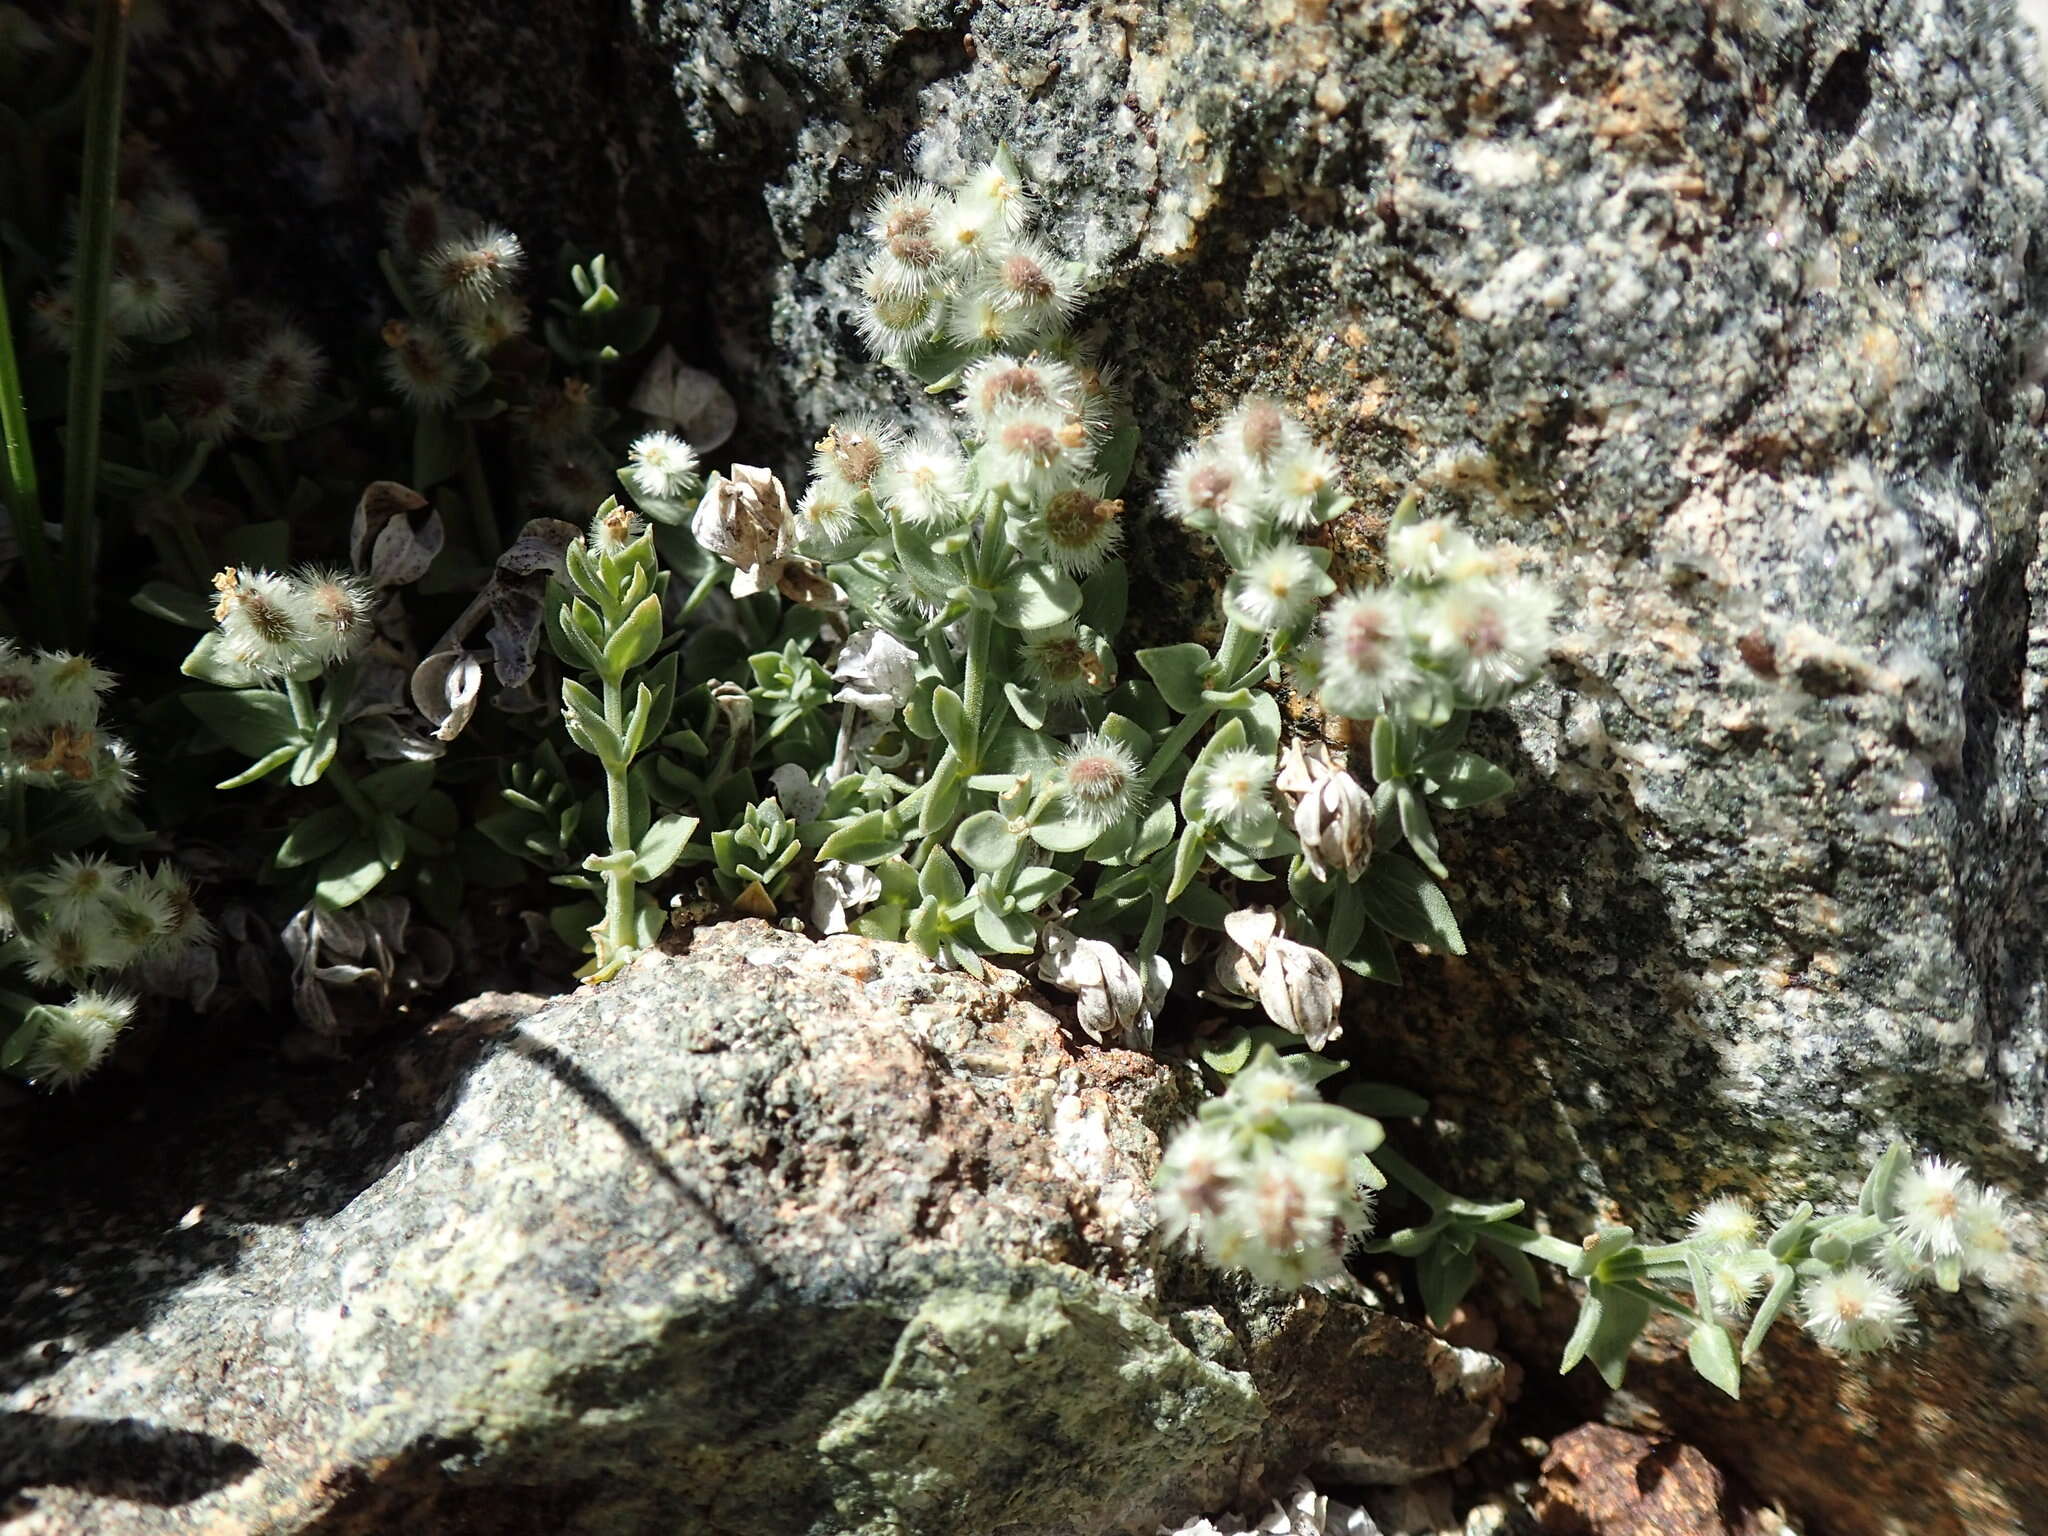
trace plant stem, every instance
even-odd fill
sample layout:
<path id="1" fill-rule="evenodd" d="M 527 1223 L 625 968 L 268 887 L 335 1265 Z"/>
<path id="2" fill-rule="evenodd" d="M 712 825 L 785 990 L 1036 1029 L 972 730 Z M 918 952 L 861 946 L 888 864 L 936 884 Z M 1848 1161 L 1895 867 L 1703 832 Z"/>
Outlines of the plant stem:
<path id="1" fill-rule="evenodd" d="M 964 705 L 970 738 L 967 746 L 971 755 L 965 763 L 969 773 L 980 773 L 983 751 L 990 658 L 996 621 L 993 612 L 978 608 L 969 617 L 968 647 L 966 663 Z"/>
<path id="2" fill-rule="evenodd" d="M 1206 701 L 1200 703 L 1164 738 L 1138 782 L 1141 794 L 1149 794 L 1171 768 L 1196 735 L 1219 711 Z M 1218 687 L 1226 687 L 1248 667 L 1262 634 L 1231 617 L 1212 666 Z"/>
<path id="3" fill-rule="evenodd" d="M 40 636 L 53 640 L 56 595 L 42 515 L 39 487 L 13 339 L 4 273 L 0 273 L 0 502 L 4 502 L 11 521 Z"/>
<path id="4" fill-rule="evenodd" d="M 601 967 L 610 964 L 632 948 L 634 882 L 629 870 L 613 868 L 605 870 L 606 893 L 605 922 L 607 954 L 601 949 L 598 958 Z M 631 808 L 626 763 L 604 763 L 607 794 L 607 840 L 613 857 L 632 853 Z M 606 722 L 622 740 L 626 729 L 624 692 L 620 683 L 605 678 L 603 682 L 603 703 Z"/>
<path id="5" fill-rule="evenodd" d="M 287 697 L 291 706 L 296 727 L 310 735 L 317 727 L 317 713 L 308 683 L 292 676 L 285 679 Z"/>
<path id="6" fill-rule="evenodd" d="M 81 648 L 89 638 L 98 541 L 97 475 L 108 334 L 108 307 L 122 99 L 130 0 L 99 0 L 87 90 L 87 113 L 73 297 L 76 319 L 67 405 L 64 562 L 70 625 Z"/>
<path id="7" fill-rule="evenodd" d="M 1495 1221 L 1485 1224 L 1484 1235 L 1487 1239 L 1545 1260 L 1560 1267 L 1568 1267 L 1582 1251 L 1570 1242 L 1540 1233 L 1522 1224 L 1506 1221 Z M 1431 1179 L 1390 1147 L 1383 1144 L 1371 1154 L 1371 1160 L 1382 1172 L 1422 1200 L 1434 1211 L 1440 1211 L 1459 1203 L 1459 1198 Z"/>

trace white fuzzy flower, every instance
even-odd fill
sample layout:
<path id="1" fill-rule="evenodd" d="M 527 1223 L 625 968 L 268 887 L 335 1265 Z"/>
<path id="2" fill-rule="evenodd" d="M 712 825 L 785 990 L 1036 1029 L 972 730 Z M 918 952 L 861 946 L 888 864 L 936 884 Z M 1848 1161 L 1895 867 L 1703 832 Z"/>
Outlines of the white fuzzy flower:
<path id="1" fill-rule="evenodd" d="M 1139 766 L 1132 751 L 1114 738 L 1097 732 L 1080 737 L 1060 756 L 1061 799 L 1069 812 L 1088 824 L 1107 827 L 1133 808 Z"/>
<path id="2" fill-rule="evenodd" d="M 31 1081 L 51 1089 L 74 1087 L 102 1064 L 132 1009 L 132 1003 L 85 993 L 76 1002 L 92 1001 L 92 1007 L 53 1009 L 47 1017 L 49 1021 L 22 1064 Z"/>
<path id="3" fill-rule="evenodd" d="M 1315 526 L 1340 481 L 1337 461 L 1327 450 L 1313 443 L 1303 443 L 1283 451 L 1267 468 L 1267 500 L 1278 523 L 1296 529 Z"/>
<path id="4" fill-rule="evenodd" d="M 1865 1267 L 1853 1266 L 1811 1279 L 1799 1291 L 1807 1330 L 1824 1346 L 1854 1354 L 1887 1349 L 1907 1335 L 1914 1317 L 1910 1306 L 1892 1286 Z"/>
<path id="5" fill-rule="evenodd" d="M 966 509 L 967 465 L 951 438 L 927 432 L 896 451 L 878 478 L 876 490 L 881 503 L 913 524 L 936 528 L 959 522 Z"/>
<path id="6" fill-rule="evenodd" d="M 855 316 L 857 329 L 870 350 L 886 359 L 901 359 L 931 339 L 937 332 L 946 312 L 942 295 L 934 289 L 903 290 L 898 284 L 898 275 L 888 267 L 877 263 L 864 272 L 860 284 L 863 302 Z"/>
<path id="7" fill-rule="evenodd" d="M 106 906 L 120 886 L 122 872 L 101 855 L 79 856 L 67 853 L 57 855 L 47 870 L 30 878 L 27 883 L 36 896 L 41 909 L 51 923 L 68 928 L 86 928 L 99 922 Z"/>
<path id="8" fill-rule="evenodd" d="M 1104 481 L 1097 479 L 1056 492 L 1044 506 L 1040 531 L 1046 558 L 1070 575 L 1087 575 L 1099 567 L 1117 547 L 1121 536 L 1122 501 L 1103 497 Z"/>
<path id="9" fill-rule="evenodd" d="M 219 572 L 213 583 L 219 595 L 213 612 L 227 648 L 234 659 L 259 672 L 281 677 L 304 664 L 312 653 L 314 619 L 304 591 L 289 578 L 266 571 L 232 568 Z"/>
<path id="10" fill-rule="evenodd" d="M 524 250 L 516 236 L 496 225 L 479 225 L 464 234 L 441 242 L 422 259 L 418 271 L 419 292 L 445 315 L 453 317 L 472 312 L 508 291 L 524 266 Z"/>
<path id="11" fill-rule="evenodd" d="M 1428 583 L 1451 578 L 1456 571 L 1470 571 L 1482 553 L 1476 541 L 1447 516 L 1415 519 L 1389 531 L 1386 543 L 1387 561 L 1397 576 L 1413 581 Z"/>
<path id="12" fill-rule="evenodd" d="M 1926 1256 L 1937 1260 L 1961 1253 L 1960 1217 L 1966 1204 L 1976 1191 L 1962 1166 L 1934 1156 L 1921 1161 L 1898 1178 L 1894 1196 L 1898 1228 L 1902 1235 Z"/>
<path id="13" fill-rule="evenodd" d="M 1018 315 L 1035 326 L 1066 317 L 1079 303 L 1082 295 L 1069 265 L 1053 256 L 1043 245 L 1026 237 L 1005 238 L 992 250 L 983 283 L 977 292 L 995 307 Z"/>
<path id="14" fill-rule="evenodd" d="M 1191 527 L 1211 532 L 1220 525 L 1245 526 L 1251 522 L 1257 490 L 1253 475 L 1239 461 L 1206 441 L 1184 448 L 1167 474 L 1163 497 L 1167 514 Z"/>
<path id="15" fill-rule="evenodd" d="M 1242 400 L 1216 431 L 1216 441 L 1226 453 L 1235 457 L 1256 474 L 1266 474 L 1291 451 L 1305 445 L 1306 436 L 1301 427 L 1288 417 L 1278 402 L 1266 397 L 1253 396 Z"/>
<path id="16" fill-rule="evenodd" d="M 974 290 L 959 297 L 947 307 L 945 333 L 952 342 L 963 348 L 989 347 L 998 348 L 1028 340 L 1032 330 L 1028 315 L 997 303 L 985 286 L 977 286 Z"/>
<path id="17" fill-rule="evenodd" d="M 1422 675 L 1413 658 L 1408 601 L 1389 589 L 1352 592 L 1336 600 L 1325 615 L 1321 663 L 1321 692 L 1325 707 L 1331 713 L 1354 718 L 1372 718 L 1391 711 L 1420 681 Z"/>
<path id="18" fill-rule="evenodd" d="M 1774 1273 L 1775 1264 L 1768 1254 L 1758 1251 L 1736 1253 L 1721 1252 L 1707 1256 L 1705 1262 L 1713 1305 L 1719 1313 L 1736 1317 L 1745 1316 Z"/>
<path id="19" fill-rule="evenodd" d="M 806 552 L 817 553 L 834 548 L 850 536 L 861 524 L 854 501 L 857 491 L 836 475 L 814 479 L 798 506 L 799 543 Z"/>
<path id="20" fill-rule="evenodd" d="M 1553 599 L 1548 592 L 1531 582 L 1512 578 L 1496 582 L 1472 582 L 1448 586 L 1425 611 L 1422 626 L 1428 649 L 1449 671 L 1463 699 L 1480 706 L 1500 703 L 1536 674 L 1548 650 Z"/>
<path id="21" fill-rule="evenodd" d="M 1079 372 L 1069 363 L 1034 353 L 1027 358 L 1001 353 L 982 358 L 968 367 L 963 376 L 958 410 L 985 429 L 1010 408 L 1041 407 L 1063 418 L 1081 411 L 1086 393 Z"/>
<path id="22" fill-rule="evenodd" d="M 935 281 L 949 254 L 940 235 L 943 220 L 953 211 L 953 198 L 924 182 L 915 182 L 890 190 L 875 202 L 867 232 L 878 248 L 875 269 L 899 292 L 921 292 Z"/>
<path id="23" fill-rule="evenodd" d="M 1333 584 L 1305 547 L 1282 543 L 1258 553 L 1230 580 L 1227 601 L 1232 617 L 1264 633 L 1295 627 L 1309 620 L 1319 600 L 1332 589 Z"/>
<path id="24" fill-rule="evenodd" d="M 657 430 L 645 433 L 635 440 L 629 451 L 629 467 L 624 477 L 635 495 L 657 501 L 673 500 L 690 494 L 698 485 L 699 456 L 688 442 L 673 433 Z"/>
<path id="25" fill-rule="evenodd" d="M 1005 409 L 990 422 L 984 450 L 993 482 L 1007 486 L 1026 500 L 1044 499 L 1080 480 L 1092 465 L 1093 445 L 1080 420 L 1044 406 L 1018 406 Z"/>
<path id="26" fill-rule="evenodd" d="M 960 203 L 981 203 L 992 211 L 1003 230 L 1014 233 L 1028 227 L 1035 213 L 1035 201 L 1026 189 L 1018 167 L 1007 149 L 1000 150 L 968 178 L 957 194 Z"/>
<path id="27" fill-rule="evenodd" d="M 1156 1181 L 1159 1224 L 1163 1236 L 1169 1241 L 1184 1239 L 1199 1247 L 1210 1225 L 1226 1213 L 1234 1185 L 1242 1170 L 1244 1155 L 1227 1128 L 1194 1120 L 1173 1136 L 1164 1149 Z"/>
<path id="28" fill-rule="evenodd" d="M 813 475 L 818 479 L 835 478 L 856 491 L 875 487 L 902 438 L 892 426 L 870 417 L 856 417 L 834 423 L 829 432 L 814 446 Z"/>
<path id="29" fill-rule="evenodd" d="M 1258 749 L 1246 747 L 1220 751 L 1208 765 L 1200 803 L 1201 814 L 1229 826 L 1241 824 L 1269 807 L 1267 795 L 1275 774 L 1275 763 L 1270 755 Z"/>
<path id="30" fill-rule="evenodd" d="M 1691 1236 L 1710 1251 L 1721 1254 L 1755 1247 L 1759 1229 L 1756 1213 L 1748 1202 L 1735 1197 L 1723 1196 L 1709 1202 L 1695 1211 L 1690 1220 Z"/>
<path id="31" fill-rule="evenodd" d="M 1964 1272 L 1996 1286 L 2011 1284 L 2017 1265 L 2012 1236 L 2013 1217 L 2000 1190 L 1977 1187 L 1964 1201 L 1955 1222 Z"/>

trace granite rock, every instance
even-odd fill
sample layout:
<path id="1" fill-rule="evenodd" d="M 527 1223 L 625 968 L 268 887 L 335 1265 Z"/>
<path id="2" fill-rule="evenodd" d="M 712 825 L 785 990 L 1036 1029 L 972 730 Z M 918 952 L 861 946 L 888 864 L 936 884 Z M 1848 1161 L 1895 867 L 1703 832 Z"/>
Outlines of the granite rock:
<path id="1" fill-rule="evenodd" d="M 1104 331 L 1144 430 L 1133 507 L 1172 451 L 1249 388 L 1283 393 L 1344 456 L 1362 509 L 1331 535 L 1343 570 L 1371 572 L 1383 512 L 1417 478 L 1487 535 L 1512 538 L 1561 590 L 1569 631 L 1549 681 L 1483 734 L 1525 785 L 1516 799 L 1444 829 L 1471 955 L 1412 961 L 1405 991 L 1359 995 L 1346 1039 L 1437 1103 L 1434 1158 L 1475 1192 L 1525 1195 L 1568 1231 L 1602 1214 L 1668 1234 L 1709 1194 L 1837 1198 L 1893 1133 L 1967 1161 L 2038 1215 L 2048 1210 L 2048 908 L 2042 796 L 2048 777 L 2048 552 L 2041 541 L 2048 344 L 2040 230 L 2048 197 L 2039 4 L 1886 0 L 1482 0 L 1452 8 L 1395 0 L 1208 0 L 1050 5 L 1004 0 L 650 0 L 579 29 L 549 23 L 551 7 L 447 3 L 421 24 L 465 61 L 416 75 L 422 154 L 472 201 L 543 222 L 561 196 L 695 314 L 744 402 L 747 458 L 789 469 L 832 413 L 901 397 L 860 355 L 847 286 L 860 210 L 895 177 L 945 174 L 1007 141 L 1044 192 L 1054 237 L 1097 264 Z M 1639 1402 L 1827 1531 L 1975 1536 L 2048 1527 L 2042 1272 L 2018 1286 L 1938 1305 L 1916 1355 L 1852 1366 L 1786 1340 L 1733 1409 L 1648 1360 Z M 1140 628 L 1176 640 L 1215 579 L 1174 532 L 1139 517 L 1130 546 L 1151 597 Z M 366 0 L 320 13 L 365 48 L 389 19 Z M 1521 1326 L 1532 1360 L 1554 1349 L 1569 1317 L 1557 1309 Z M 319 122 L 355 121 L 346 94 L 330 94 Z M 552 132 L 533 104 L 573 102 Z M 296 143 L 365 143 L 331 127 Z"/>
<path id="2" fill-rule="evenodd" d="M 1071 1047 L 1056 1018 L 1009 987 L 927 972 L 912 950 L 846 938 L 818 945 L 753 922 L 700 930 L 685 955 L 648 954 L 616 982 L 549 1002 L 487 996 L 442 1022 L 328 1124 L 306 1127 L 253 1182 L 287 1187 L 300 1217 L 238 1220 L 246 1188 L 121 1243 L 96 1238 L 92 1204 L 67 1188 L 63 1232 L 13 1233 L 0 1258 L 0 1293 L 10 1297 L 0 1403 L 0 1495 L 15 1495 L 10 1532 L 537 1532 L 902 1533 L 1150 1531 L 1159 1520 L 1236 1502 L 1333 1461 L 1397 1479 L 1450 1466 L 1486 1439 L 1501 1406 L 1501 1366 L 1348 1299 L 1233 1290 L 1152 1245 L 1149 1177 L 1161 1134 L 1198 1099 L 1190 1074 L 1130 1053 Z M 210 1187 L 205 1149 L 165 1149 L 187 1187 Z"/>

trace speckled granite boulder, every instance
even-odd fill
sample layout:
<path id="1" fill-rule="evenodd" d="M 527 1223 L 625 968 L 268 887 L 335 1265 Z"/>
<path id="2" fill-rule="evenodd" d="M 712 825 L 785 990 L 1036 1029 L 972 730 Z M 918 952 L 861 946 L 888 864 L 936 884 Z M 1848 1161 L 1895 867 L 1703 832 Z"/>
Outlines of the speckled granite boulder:
<path id="1" fill-rule="evenodd" d="M 214 1233 L 238 1251 L 219 1271 L 140 1247 L 10 1243 L 0 1274 L 10 1304 L 0 1420 L 0 1492 L 19 1492 L 14 1532 L 478 1532 L 931 1533 L 1150 1531 L 1157 1521 L 1278 1486 L 1305 1465 L 1337 1463 L 1398 1479 L 1452 1464 L 1484 1440 L 1500 1407 L 1500 1365 L 1343 1299 L 1208 1292 L 1203 1273 L 1152 1252 L 1148 1182 L 1161 1128 L 1189 1110 L 1188 1077 L 1133 1054 L 1068 1047 L 1053 1016 L 1009 989 L 921 972 L 912 951 L 846 939 L 820 945 L 743 922 L 700 932 L 686 956 L 649 955 L 616 983 L 536 1007 L 486 999 L 440 1025 L 361 1105 L 297 1142 L 286 1177 L 329 1215 Z M 325 1197 L 329 1166 L 371 1145 L 388 1166 L 343 1205 Z"/>
<path id="2" fill-rule="evenodd" d="M 319 190 L 366 272 L 368 221 L 346 189 L 388 184 L 416 126 L 425 162 L 472 202 L 543 229 L 578 220 L 707 324 L 687 333 L 738 381 L 754 460 L 791 468 L 830 413 L 885 394 L 847 324 L 851 233 L 891 177 L 943 173 L 1006 139 L 1045 191 L 1055 235 L 1101 267 L 1100 314 L 1146 432 L 1133 506 L 1175 445 L 1251 387 L 1286 393 L 1345 455 L 1363 510 L 1332 536 L 1348 569 L 1371 570 L 1379 516 L 1419 473 L 1487 534 L 1514 537 L 1559 584 L 1572 628 L 1552 681 L 1486 735 L 1526 785 L 1517 799 L 1445 830 L 1471 956 L 1413 963 L 1405 993 L 1362 996 L 1351 1037 L 1378 1041 L 1382 1070 L 1433 1092 L 1446 1121 L 1438 1156 L 1474 1190 L 1526 1195 L 1568 1226 L 1602 1210 L 1668 1233 L 1706 1193 L 1833 1196 L 1894 1131 L 1962 1158 L 2048 1213 L 2047 551 L 2042 548 L 2045 204 L 2040 5 L 1996 0 L 1476 0 L 1453 8 L 1398 0 L 1209 0 L 1053 5 L 984 0 L 652 0 L 571 28 L 553 6 L 444 2 L 395 30 L 390 3 L 290 4 L 303 50 L 338 39 L 328 87 L 250 171 L 259 209 Z M 1643 1372 L 1637 1386 L 1686 1435 L 1832 1532 L 1974 1536 L 2048 1528 L 2041 1284 L 2008 1298 L 1971 1295 L 1941 1309 L 1909 1364 L 1849 1368 L 1789 1344 L 1732 1410 L 1675 1374 Z M 1206 608 L 1212 580 L 1171 532 L 1140 521 L 1132 533 L 1155 640 Z M 403 47 L 405 112 L 343 88 L 366 59 Z M 161 123 L 229 124 L 246 141 L 246 107 L 224 96 Z M 1550 1316 L 1524 1345 L 1546 1355 L 1567 1323 Z M 311 268 L 285 274 L 317 294 L 346 286 Z"/>

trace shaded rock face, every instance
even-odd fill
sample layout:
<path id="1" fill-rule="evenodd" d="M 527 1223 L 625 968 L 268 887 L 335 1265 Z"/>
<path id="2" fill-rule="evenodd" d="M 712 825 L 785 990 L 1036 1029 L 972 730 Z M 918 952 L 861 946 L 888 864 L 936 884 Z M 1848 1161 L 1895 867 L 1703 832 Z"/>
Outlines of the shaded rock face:
<path id="1" fill-rule="evenodd" d="M 748 409 L 750 455 L 791 470 L 830 414 L 888 396 L 846 323 L 855 231 L 866 203 L 895 176 L 945 175 L 1005 139 L 1042 189 L 1054 235 L 1101 269 L 1106 337 L 1146 432 L 1133 491 L 1242 390 L 1279 392 L 1342 452 L 1363 510 L 1333 533 L 1342 567 L 1371 571 L 1379 516 L 1418 475 L 1486 534 L 1513 537 L 1560 587 L 1570 628 L 1549 684 L 1482 731 L 1525 783 L 1518 798 L 1446 830 L 1471 957 L 1412 962 L 1406 991 L 1358 996 L 1346 1043 L 1436 1098 L 1443 1164 L 1478 1192 L 1524 1195 L 1568 1225 L 1600 1211 L 1667 1234 L 1708 1194 L 1833 1197 L 1893 1131 L 1967 1161 L 2041 1213 L 2048 1121 L 2042 786 L 2048 771 L 2048 556 L 2040 551 L 2044 149 L 2038 35 L 2006 2 L 1484 0 L 1460 7 L 1275 0 L 1076 5 L 654 0 L 567 34 L 547 7 L 447 5 L 410 20 L 449 49 L 417 78 L 424 157 L 468 199 L 514 221 L 613 220 L 630 264 L 702 304 Z M 1865 1368 L 1782 1343 L 1732 1412 L 1665 1371 L 1636 1384 L 1715 1456 L 1838 1532 L 2004 1532 L 2048 1526 L 2040 1365 L 2048 1346 L 2039 1285 L 1939 1306 L 1918 1355 Z M 1140 519 L 1131 543 L 1160 639 L 1209 606 L 1211 579 L 1172 532 Z M 330 92 L 297 143 L 339 143 L 355 104 Z M 367 2 L 322 13 L 368 49 L 392 18 Z M 539 133 L 534 103 L 575 103 L 574 132 Z M 1529 1347 L 1549 1351 L 1565 1322 L 1532 1319 Z"/>
<path id="2" fill-rule="evenodd" d="M 698 933 L 687 956 L 647 955 L 616 983 L 547 1003 L 481 999 L 407 1050 L 359 1104 L 296 1140 L 282 1177 L 317 1214 L 261 1225 L 235 1221 L 239 1190 L 178 1226 L 213 1232 L 213 1262 L 175 1263 L 160 1226 L 130 1246 L 95 1240 L 91 1205 L 66 1190 L 76 1242 L 10 1242 L 0 1284 L 13 1297 L 0 1418 L 0 1489 L 14 1494 L 17 1531 L 622 1532 L 1082 1532 L 1134 1530 L 1279 1487 L 1303 1467 L 1337 1463 L 1400 1479 L 1452 1465 L 1486 1439 L 1504 1384 L 1499 1363 L 1344 1299 L 1213 1290 L 1205 1273 L 1154 1251 L 1148 1183 L 1161 1132 L 1198 1100 L 1189 1074 L 1129 1053 L 1069 1049 L 1053 1016 L 1007 991 L 925 971 L 911 950 L 844 939 L 822 945 L 743 922 Z M 340 1168 L 368 1166 L 360 1191 L 327 1187 Z"/>

